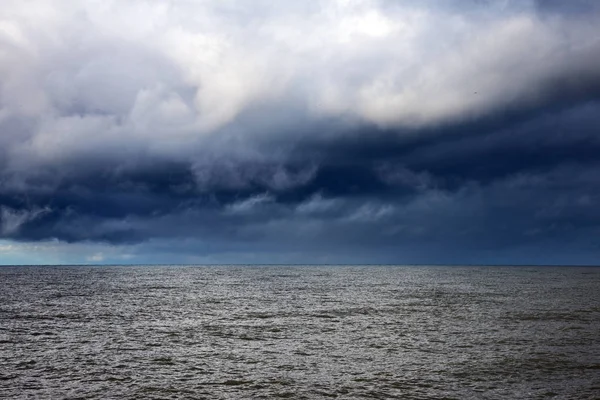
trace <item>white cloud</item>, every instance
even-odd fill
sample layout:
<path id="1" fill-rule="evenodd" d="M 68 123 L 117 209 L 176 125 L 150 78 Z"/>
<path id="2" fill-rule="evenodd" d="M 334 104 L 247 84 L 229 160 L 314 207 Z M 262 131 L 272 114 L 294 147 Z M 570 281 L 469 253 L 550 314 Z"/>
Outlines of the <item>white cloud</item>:
<path id="1" fill-rule="evenodd" d="M 0 125 L 16 120 L 26 121 L 24 132 L 2 129 L 4 151 L 13 166 L 34 162 L 53 163 L 81 154 L 144 154 L 193 158 L 206 147 L 206 139 L 233 131 L 248 135 L 262 127 L 241 125 L 240 116 L 289 105 L 298 116 L 293 122 L 325 118 L 344 118 L 387 126 L 422 127 L 481 116 L 500 108 L 544 100 L 549 82 L 561 83 L 566 91 L 600 74 L 596 67 L 600 61 L 600 33 L 597 28 L 598 15 L 541 15 L 533 2 L 450 3 L 402 1 L 317 1 L 301 4 L 286 2 L 180 1 L 134 0 L 125 2 L 92 0 L 55 2 L 50 0 L 4 1 L 0 13 Z M 287 131 L 279 127 L 259 134 L 276 138 Z M 302 134 L 319 136 L 323 132 L 313 131 Z"/>
<path id="2" fill-rule="evenodd" d="M 99 252 L 89 256 L 85 259 L 89 262 L 101 262 L 105 260 L 105 257 L 103 253 Z"/>
<path id="3" fill-rule="evenodd" d="M 236 202 L 230 205 L 226 209 L 226 213 L 235 214 L 245 214 L 255 212 L 257 208 L 263 205 L 274 202 L 274 198 L 266 193 L 250 197 L 241 201 Z"/>
<path id="4" fill-rule="evenodd" d="M 316 194 L 304 202 L 300 203 L 296 208 L 297 212 L 302 215 L 310 215 L 330 212 L 341 206 L 341 201 L 338 199 L 329 198 L 325 198 L 320 194 Z"/>
<path id="5" fill-rule="evenodd" d="M 388 218 L 394 214 L 396 210 L 393 205 L 385 204 L 380 204 L 366 203 L 361 206 L 357 209 L 350 215 L 346 219 L 347 221 L 354 222 L 375 222 L 379 221 L 384 218 Z"/>

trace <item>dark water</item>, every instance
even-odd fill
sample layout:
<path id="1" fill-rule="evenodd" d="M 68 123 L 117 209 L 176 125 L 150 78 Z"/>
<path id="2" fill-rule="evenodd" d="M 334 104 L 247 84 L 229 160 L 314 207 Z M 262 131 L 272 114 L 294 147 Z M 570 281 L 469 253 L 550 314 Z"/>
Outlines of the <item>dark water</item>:
<path id="1" fill-rule="evenodd" d="M 39 267 L 0 268 L 0 397 L 13 399 L 106 398 L 167 399 L 339 398 L 462 399 L 600 399 L 600 268 L 327 267 Z"/>

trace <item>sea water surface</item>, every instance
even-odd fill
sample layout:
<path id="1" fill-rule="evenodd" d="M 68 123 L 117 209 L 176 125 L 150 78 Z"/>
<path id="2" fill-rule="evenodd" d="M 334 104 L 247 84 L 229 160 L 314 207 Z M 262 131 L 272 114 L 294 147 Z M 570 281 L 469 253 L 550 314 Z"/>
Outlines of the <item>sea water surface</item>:
<path id="1" fill-rule="evenodd" d="M 313 399 L 329 398 L 348 399 L 600 399 L 600 268 L 516 267 L 287 266 L 242 266 L 185 267 L 0 267 L 0 398 L 15 399 L 249 399 L 270 398 Z"/>

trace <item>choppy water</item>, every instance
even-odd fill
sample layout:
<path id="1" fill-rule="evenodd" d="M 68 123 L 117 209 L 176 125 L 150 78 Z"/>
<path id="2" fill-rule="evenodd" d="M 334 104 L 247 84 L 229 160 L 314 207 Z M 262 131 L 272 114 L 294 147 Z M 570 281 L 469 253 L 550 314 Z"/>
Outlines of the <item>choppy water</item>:
<path id="1" fill-rule="evenodd" d="M 96 398 L 101 399 L 181 398 L 214 399 L 291 398 L 510 399 L 523 398 L 600 399 L 600 268 L 321 267 L 0 267 L 0 398 L 20 399 Z"/>

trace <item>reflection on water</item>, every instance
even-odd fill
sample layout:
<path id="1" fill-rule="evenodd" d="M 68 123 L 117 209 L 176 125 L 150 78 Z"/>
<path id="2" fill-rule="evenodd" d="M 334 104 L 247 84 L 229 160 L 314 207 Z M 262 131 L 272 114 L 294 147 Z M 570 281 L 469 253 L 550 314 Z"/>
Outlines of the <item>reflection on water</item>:
<path id="1" fill-rule="evenodd" d="M 216 399 L 281 398 L 308 399 L 331 398 L 471 399 L 498 398 L 600 398 L 600 268 L 314 267 L 268 267 L 0 267 L 0 397 L 17 399 L 34 398 L 199 398 Z"/>

